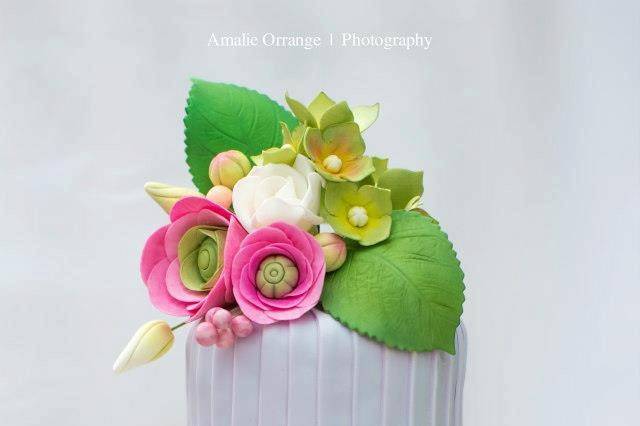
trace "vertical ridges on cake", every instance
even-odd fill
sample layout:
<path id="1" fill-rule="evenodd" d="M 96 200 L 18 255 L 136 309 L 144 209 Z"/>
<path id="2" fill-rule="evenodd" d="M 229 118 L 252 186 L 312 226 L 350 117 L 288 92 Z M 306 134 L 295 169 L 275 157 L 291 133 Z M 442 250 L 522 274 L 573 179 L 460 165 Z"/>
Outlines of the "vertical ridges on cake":
<path id="1" fill-rule="evenodd" d="M 456 330 L 456 356 L 439 351 L 419 353 L 395 350 L 359 335 L 340 324 L 327 314 L 314 310 L 295 323 L 281 323 L 257 329 L 255 333 L 228 350 L 201 346 L 196 343 L 193 330 L 189 335 L 187 346 L 187 386 L 189 426 L 236 426 L 259 425 L 263 426 L 304 425 L 331 426 L 347 425 L 354 426 L 461 426 L 462 396 L 466 354 L 466 333 L 462 325 Z"/>

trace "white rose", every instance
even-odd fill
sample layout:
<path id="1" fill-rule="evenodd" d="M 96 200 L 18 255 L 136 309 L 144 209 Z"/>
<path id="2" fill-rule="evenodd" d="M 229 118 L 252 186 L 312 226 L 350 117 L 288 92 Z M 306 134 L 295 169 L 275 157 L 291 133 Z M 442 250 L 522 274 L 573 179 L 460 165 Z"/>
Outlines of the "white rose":
<path id="1" fill-rule="evenodd" d="M 253 167 L 246 177 L 239 180 L 233 188 L 233 207 L 236 215 L 243 226 L 249 232 L 275 222 L 280 221 L 295 225 L 306 231 L 312 226 L 321 224 L 323 220 L 318 214 L 320 206 L 321 188 L 325 181 L 314 170 L 310 160 L 298 154 L 292 167 L 285 164 L 271 164 Z"/>

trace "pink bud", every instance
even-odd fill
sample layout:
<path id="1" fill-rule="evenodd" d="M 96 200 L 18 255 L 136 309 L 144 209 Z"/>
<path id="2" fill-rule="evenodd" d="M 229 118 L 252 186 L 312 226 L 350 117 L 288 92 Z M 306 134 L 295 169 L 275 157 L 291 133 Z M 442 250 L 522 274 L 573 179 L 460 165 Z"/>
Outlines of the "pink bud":
<path id="1" fill-rule="evenodd" d="M 206 198 L 223 207 L 227 209 L 231 206 L 232 202 L 232 191 L 228 187 L 221 185 L 216 185 L 210 189 L 206 196 Z"/>
<path id="2" fill-rule="evenodd" d="M 346 245 L 343 239 L 335 233 L 318 233 L 315 237 L 321 247 L 325 257 L 326 269 L 327 272 L 331 272 L 340 268 L 344 263 L 346 259 L 347 251 Z"/>
<path id="3" fill-rule="evenodd" d="M 235 150 L 231 150 L 222 152 L 215 156 L 210 163 L 209 174 L 210 179 L 213 185 L 224 185 L 232 190 L 237 181 L 246 176 L 251 169 L 251 165 L 248 159 L 242 152 Z"/>
<path id="4" fill-rule="evenodd" d="M 219 331 L 219 336 L 218 340 L 216 344 L 218 348 L 225 349 L 231 347 L 235 342 L 235 336 L 230 329 L 223 329 Z"/>
<path id="5" fill-rule="evenodd" d="M 232 316 L 230 312 L 224 309 L 218 309 L 212 316 L 212 323 L 216 328 L 221 329 L 225 329 L 229 328 Z"/>
<path id="6" fill-rule="evenodd" d="M 196 328 L 195 337 L 197 342 L 201 345 L 207 347 L 217 343 L 219 339 L 219 332 L 211 323 L 207 322 L 201 322 Z"/>
<path id="7" fill-rule="evenodd" d="M 235 316 L 231 321 L 231 329 L 236 336 L 241 338 L 249 336 L 253 331 L 253 325 L 251 321 L 247 317 L 243 315 Z"/>

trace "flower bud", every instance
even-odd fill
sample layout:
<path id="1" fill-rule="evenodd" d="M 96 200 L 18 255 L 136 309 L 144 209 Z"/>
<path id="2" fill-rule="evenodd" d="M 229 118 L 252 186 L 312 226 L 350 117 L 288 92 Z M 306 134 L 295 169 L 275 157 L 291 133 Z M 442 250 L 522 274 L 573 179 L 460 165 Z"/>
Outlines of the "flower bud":
<path id="1" fill-rule="evenodd" d="M 211 162 L 209 170 L 209 176 L 214 186 L 219 185 L 223 185 L 231 189 L 235 186 L 236 182 L 247 175 L 251 168 L 251 165 L 248 159 L 242 152 L 235 150 L 230 150 L 217 154 Z"/>
<path id="2" fill-rule="evenodd" d="M 150 197 L 168 213 L 169 213 L 174 204 L 182 198 L 188 196 L 202 196 L 197 190 L 193 189 L 173 186 L 157 182 L 148 182 L 144 185 L 144 189 Z"/>
<path id="3" fill-rule="evenodd" d="M 332 233 L 320 233 L 315 236 L 315 238 L 320 245 L 323 251 L 325 257 L 326 269 L 327 272 L 331 272 L 340 268 L 344 263 L 346 259 L 347 249 L 344 240 L 336 234 Z"/>
<path id="4" fill-rule="evenodd" d="M 228 187 L 221 185 L 216 185 L 209 190 L 206 196 L 206 198 L 223 207 L 227 209 L 231 206 L 232 202 L 232 191 Z"/>
<path id="5" fill-rule="evenodd" d="M 172 346 L 174 339 L 174 335 L 170 327 L 166 322 L 159 320 L 155 320 L 146 323 L 139 328 L 118 357 L 113 366 L 114 372 L 120 373 L 153 361 L 159 358 L 167 352 Z"/>

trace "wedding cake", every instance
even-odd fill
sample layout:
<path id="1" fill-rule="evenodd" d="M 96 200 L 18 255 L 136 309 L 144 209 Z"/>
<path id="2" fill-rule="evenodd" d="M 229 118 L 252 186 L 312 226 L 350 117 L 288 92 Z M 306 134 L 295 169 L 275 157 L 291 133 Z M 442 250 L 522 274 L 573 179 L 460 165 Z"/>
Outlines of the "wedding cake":
<path id="1" fill-rule="evenodd" d="M 144 190 L 168 213 L 168 223 L 151 233 L 142 251 L 140 271 L 151 303 L 163 313 L 185 318 L 173 327 L 161 319 L 148 322 L 138 329 L 114 364 L 117 373 L 158 359 L 172 347 L 175 330 L 186 325 L 191 327 L 187 341 L 187 402 L 189 426 L 232 425 L 406 425 L 461 426 L 462 399 L 466 354 L 466 334 L 460 319 L 464 297 L 463 273 L 453 247 L 437 221 L 422 208 L 423 172 L 389 167 L 389 159 L 367 155 L 363 134 L 378 118 L 380 104 L 352 107 L 321 92 L 307 106 L 285 94 L 289 111 L 263 94 L 234 85 L 193 80 L 184 120 L 187 163 L 196 188 L 185 188 L 150 181 Z"/>

